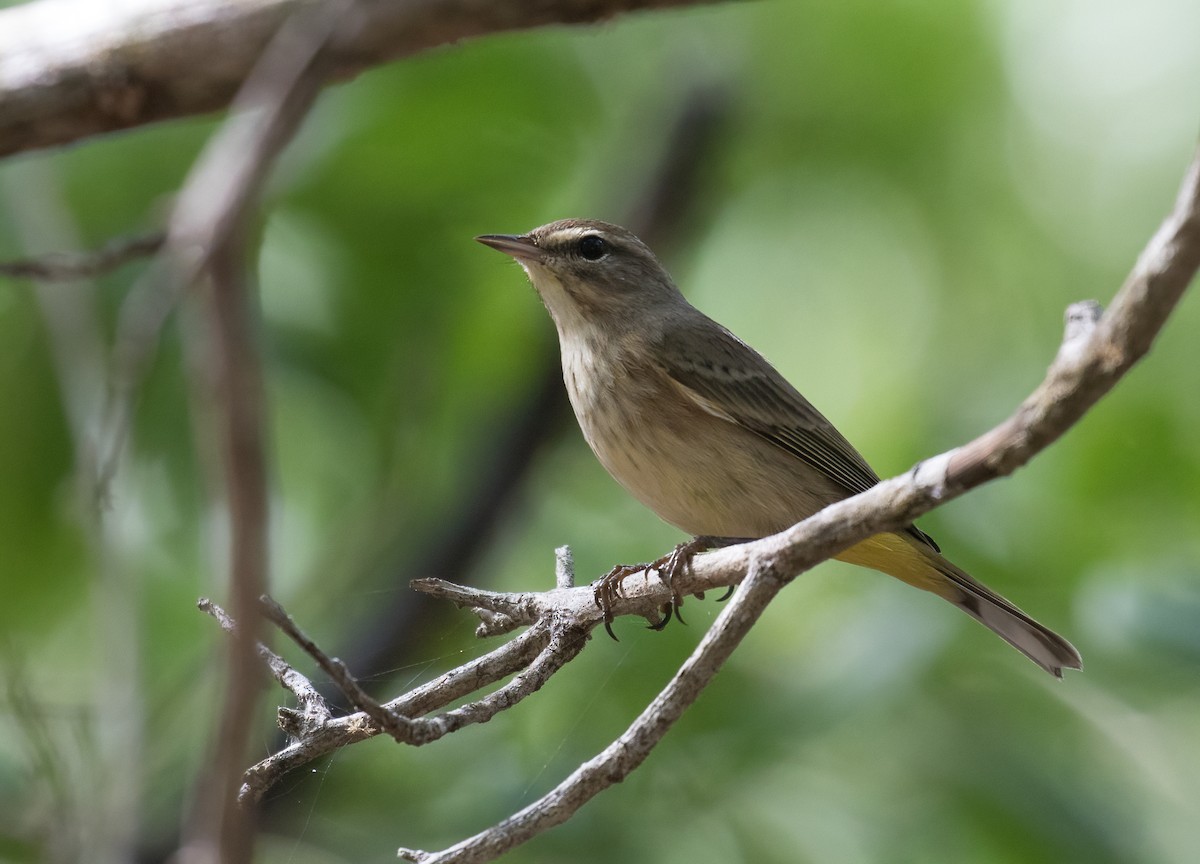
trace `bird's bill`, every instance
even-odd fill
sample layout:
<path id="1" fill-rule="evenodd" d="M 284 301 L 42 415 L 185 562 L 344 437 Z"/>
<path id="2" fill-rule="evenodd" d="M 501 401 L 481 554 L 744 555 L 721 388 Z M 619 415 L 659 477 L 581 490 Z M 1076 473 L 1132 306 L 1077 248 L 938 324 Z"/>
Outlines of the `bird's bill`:
<path id="1" fill-rule="evenodd" d="M 544 250 L 537 246 L 528 235 L 513 235 L 493 234 L 477 236 L 475 240 L 485 245 L 523 261 L 541 261 L 544 257 Z"/>

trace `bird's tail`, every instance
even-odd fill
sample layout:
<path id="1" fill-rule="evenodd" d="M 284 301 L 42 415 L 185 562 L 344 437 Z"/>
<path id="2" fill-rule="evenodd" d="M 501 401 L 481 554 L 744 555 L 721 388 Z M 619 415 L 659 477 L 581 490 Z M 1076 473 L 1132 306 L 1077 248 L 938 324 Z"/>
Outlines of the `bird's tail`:
<path id="1" fill-rule="evenodd" d="M 1006 641 L 1052 675 L 1061 679 L 1064 668 L 1082 669 L 1082 660 L 1077 651 L 1067 640 L 1045 627 L 946 559 L 932 548 L 907 535 L 888 533 L 874 536 L 835 557 L 840 560 L 878 570 L 924 590 L 937 594 L 960 608 Z"/>

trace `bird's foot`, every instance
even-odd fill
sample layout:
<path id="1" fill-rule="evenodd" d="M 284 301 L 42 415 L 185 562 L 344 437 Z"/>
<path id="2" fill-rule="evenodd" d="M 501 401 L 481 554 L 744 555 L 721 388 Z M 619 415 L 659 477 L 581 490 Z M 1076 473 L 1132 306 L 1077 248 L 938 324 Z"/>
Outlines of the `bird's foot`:
<path id="1" fill-rule="evenodd" d="M 614 616 L 612 610 L 617 600 L 623 596 L 621 585 L 622 581 L 628 576 L 653 568 L 653 562 L 633 565 L 617 565 L 593 584 L 594 600 L 603 613 L 604 627 L 609 636 L 615 641 L 619 641 L 612 630 L 611 625 Z"/>
<path id="2" fill-rule="evenodd" d="M 661 619 L 648 627 L 653 630 L 662 631 L 673 616 L 683 623 L 679 610 L 684 600 L 675 587 L 676 577 L 685 573 L 691 566 L 695 555 L 707 550 L 740 541 L 705 535 L 701 535 L 678 545 L 669 553 L 650 563 L 631 565 L 618 565 L 594 584 L 595 601 L 603 613 L 605 630 L 612 639 L 617 639 L 611 628 L 612 609 L 618 599 L 622 597 L 621 583 L 626 577 L 639 572 L 654 570 L 671 592 L 671 600 L 663 606 Z M 703 592 L 698 592 L 696 596 L 703 600 Z M 725 600 L 731 591 L 719 599 Z"/>

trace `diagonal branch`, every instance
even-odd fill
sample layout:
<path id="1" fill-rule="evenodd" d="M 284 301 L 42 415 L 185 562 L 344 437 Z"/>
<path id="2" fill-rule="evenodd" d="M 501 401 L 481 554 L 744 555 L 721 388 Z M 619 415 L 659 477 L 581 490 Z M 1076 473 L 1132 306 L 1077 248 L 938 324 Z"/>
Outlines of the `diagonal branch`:
<path id="1" fill-rule="evenodd" d="M 331 715 L 325 700 L 312 684 L 307 677 L 298 672 L 280 656 L 260 641 L 256 646 L 257 654 L 267 666 L 278 683 L 294 695 L 304 710 L 304 717 L 328 720 Z M 225 610 L 209 599 L 201 597 L 197 603 L 198 608 L 214 618 L 225 633 L 233 635 L 236 630 L 236 623 Z"/>

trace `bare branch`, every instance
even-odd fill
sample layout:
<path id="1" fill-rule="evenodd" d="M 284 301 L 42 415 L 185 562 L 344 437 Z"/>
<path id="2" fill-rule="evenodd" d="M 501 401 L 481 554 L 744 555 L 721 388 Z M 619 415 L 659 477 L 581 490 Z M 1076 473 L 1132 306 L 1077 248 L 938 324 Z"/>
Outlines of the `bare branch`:
<path id="1" fill-rule="evenodd" d="M 586 643 L 588 628 L 568 623 L 565 618 L 559 618 L 549 625 L 550 638 L 546 645 L 520 674 L 488 696 L 431 718 L 413 720 L 408 739 L 403 742 L 419 746 L 436 740 L 465 726 L 487 722 L 499 713 L 515 705 L 541 688 L 553 674 L 580 653 Z M 540 622 L 531 632 L 545 628 Z"/>
<path id="2" fill-rule="evenodd" d="M 264 615 L 308 654 L 333 681 L 353 706 L 368 716 L 379 729 L 401 742 L 405 742 L 408 732 L 408 719 L 386 709 L 363 690 L 342 661 L 328 656 L 299 627 L 280 605 L 267 594 L 260 597 L 260 606 Z"/>
<path id="3" fill-rule="evenodd" d="M 557 589 L 569 589 L 575 587 L 575 572 L 573 555 L 570 547 L 565 545 L 555 549 L 555 583 Z"/>
<path id="4" fill-rule="evenodd" d="M 671 727 L 700 694 L 762 614 L 768 604 L 786 583 L 779 571 L 764 559 L 754 557 L 742 588 L 725 607 L 686 662 L 628 729 L 602 752 L 584 764 L 542 798 L 498 824 L 437 854 L 402 848 L 397 852 L 401 858 L 426 864 L 441 864 L 491 861 L 520 844 L 569 819 L 585 803 L 602 790 L 621 781 L 639 766 Z"/>
<path id="5" fill-rule="evenodd" d="M 329 0 L 135 0 L 110 5 L 103 16 L 94 14 L 94 0 L 38 0 L 0 11 L 0 156 L 71 142 L 95 134 L 219 109 L 227 106 L 280 26 L 295 13 L 330 6 Z M 485 34 L 557 24 L 592 23 L 634 10 L 699 4 L 700 0 L 527 0 L 523 2 L 480 2 L 476 0 L 359 0 L 360 26 L 343 31 L 328 48 L 329 77 L 346 78 L 378 64 Z"/>
<path id="6" fill-rule="evenodd" d="M 44 281 L 66 281 L 99 277 L 131 261 L 151 256 L 158 252 L 166 240 L 162 231 L 130 238 L 119 238 L 108 243 L 100 249 L 90 253 L 55 253 L 36 258 L 0 262 L 0 276 Z"/>

